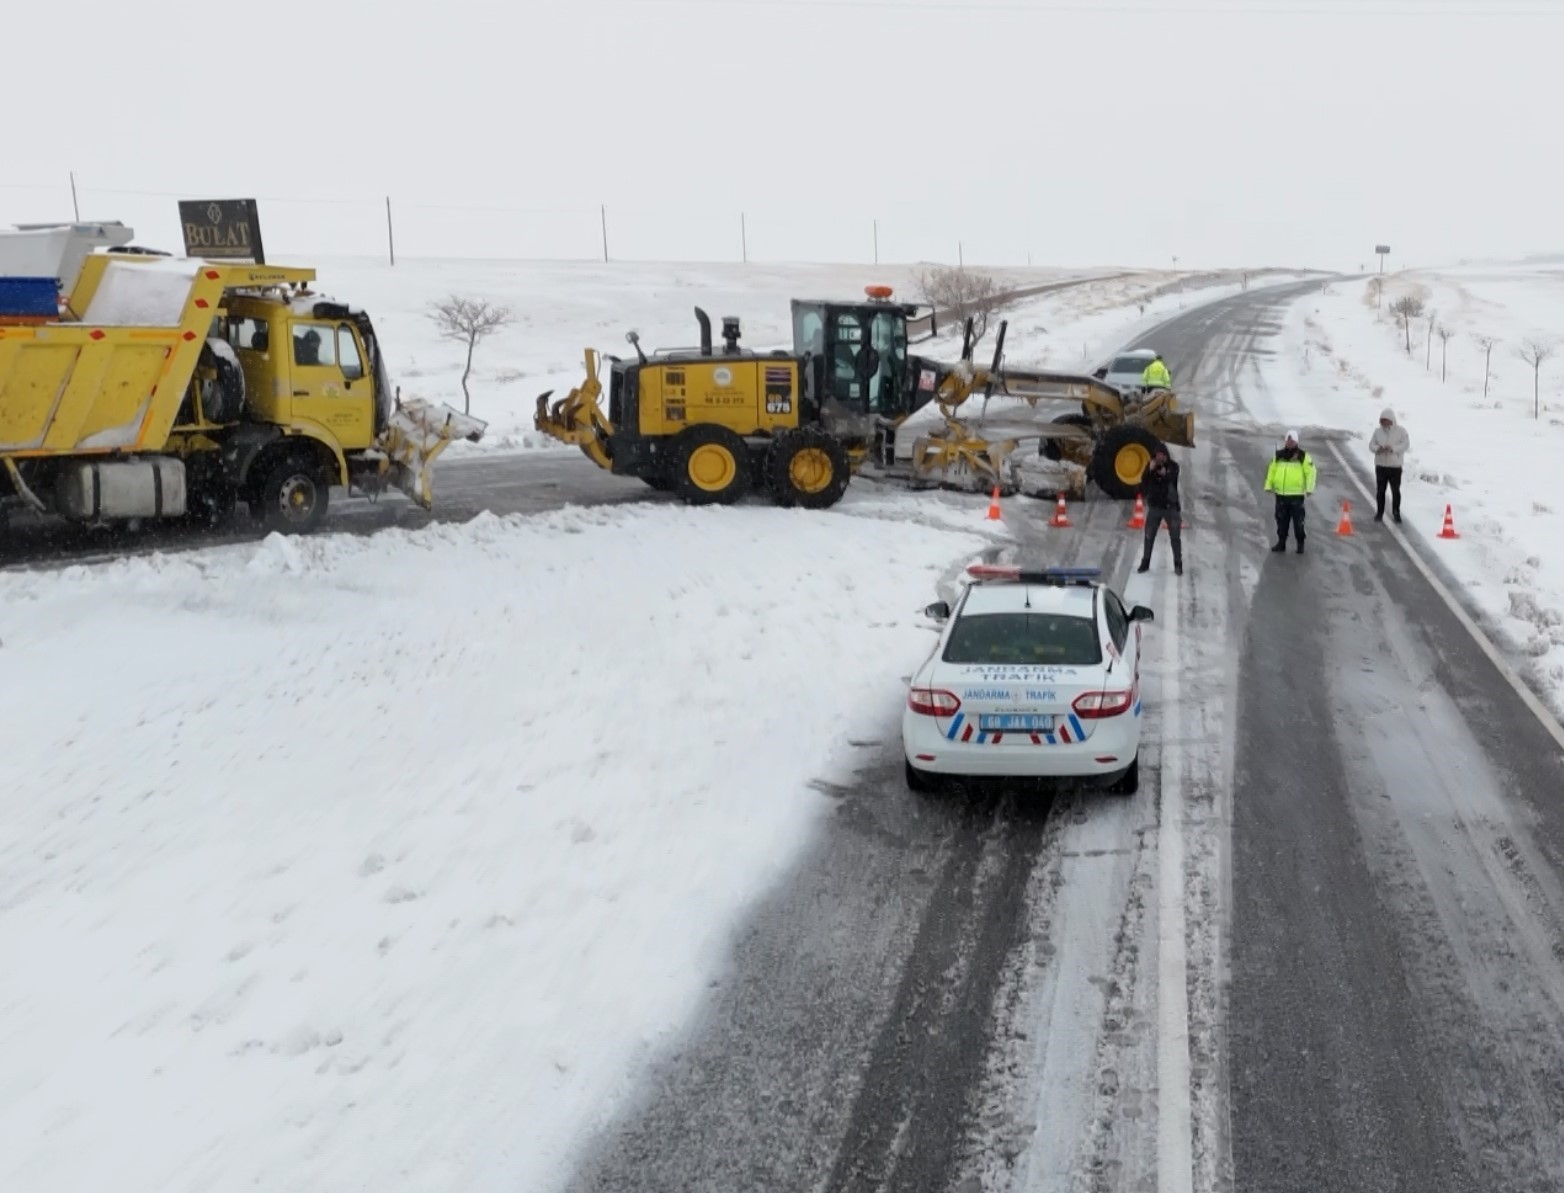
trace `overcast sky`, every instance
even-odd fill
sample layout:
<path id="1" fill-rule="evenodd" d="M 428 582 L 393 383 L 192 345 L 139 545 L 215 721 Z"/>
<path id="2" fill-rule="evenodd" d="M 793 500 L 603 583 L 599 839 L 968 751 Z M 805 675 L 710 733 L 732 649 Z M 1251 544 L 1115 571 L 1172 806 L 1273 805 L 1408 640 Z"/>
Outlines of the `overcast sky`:
<path id="1" fill-rule="evenodd" d="M 606 204 L 610 255 L 635 259 L 738 260 L 743 212 L 751 260 L 872 261 L 877 219 L 880 260 L 1079 265 L 1294 265 L 1353 270 L 1387 241 L 1393 266 L 1564 250 L 1558 120 L 1564 0 L 440 0 L 332 0 L 270 8 L 218 7 L 179 0 L 77 0 L 19 6 L 7 15 L 6 91 L 16 100 L 0 158 L 0 224 L 71 218 L 70 171 L 76 172 L 82 217 L 130 222 L 142 242 L 180 251 L 176 198 L 258 197 L 269 257 L 384 253 L 388 194 L 402 256 L 599 257 L 599 204 Z"/>

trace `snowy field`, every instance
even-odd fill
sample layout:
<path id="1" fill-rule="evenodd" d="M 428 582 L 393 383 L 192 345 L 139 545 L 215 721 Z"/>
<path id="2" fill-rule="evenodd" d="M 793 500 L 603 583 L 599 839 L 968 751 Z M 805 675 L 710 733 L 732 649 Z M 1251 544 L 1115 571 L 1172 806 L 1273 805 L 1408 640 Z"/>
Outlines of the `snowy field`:
<path id="1" fill-rule="evenodd" d="M 1251 413 L 1278 428 L 1319 426 L 1350 432 L 1360 461 L 1371 470 L 1374 459 L 1366 446 L 1382 408 L 1391 407 L 1411 438 L 1403 479 L 1403 531 L 1427 538 L 1482 612 L 1527 662 L 1535 681 L 1564 709 L 1564 521 L 1564 502 L 1553 479 L 1564 447 L 1564 263 L 1474 266 L 1387 276 L 1381 305 L 1370 282 L 1337 283 L 1291 307 L 1275 358 L 1265 364 L 1270 402 Z M 1403 296 L 1420 301 L 1426 311 L 1404 328 L 1390 309 Z M 1529 342 L 1556 346 L 1537 373 L 1520 355 Z M 1356 492 L 1341 493 L 1353 501 L 1354 523 L 1360 532 L 1379 532 Z M 1459 540 L 1437 540 L 1446 504 L 1450 504 Z M 1318 445 L 1323 488 L 1338 463 Z M 1485 365 L 1484 339 L 1495 341 Z M 1322 511 L 1333 527 L 1337 508 Z"/>
<path id="2" fill-rule="evenodd" d="M 829 804 L 811 782 L 847 779 L 858 739 L 894 740 L 906 676 L 930 642 L 920 611 L 942 580 L 1007 530 L 983 519 L 984 498 L 900 494 L 861 486 L 831 513 L 653 507 L 565 512 L 377 535 L 283 540 L 57 572 L 0 575 L 0 653 L 14 706 L 0 725 L 6 811 L 0 845 L 0 1189 L 45 1193 L 383 1189 L 541 1191 L 560 1175 L 584 1133 L 612 1114 L 645 1060 L 683 1021 L 725 957 L 726 933 L 752 897 L 781 876 Z"/>
<path id="3" fill-rule="evenodd" d="M 634 328 L 647 350 L 696 345 L 700 336 L 693 307 L 706 309 L 717 335 L 723 315 L 740 317 L 744 347 L 763 350 L 791 346 L 791 298 L 859 300 L 867 284 L 888 283 L 900 300 L 919 301 L 914 266 L 879 266 L 405 261 L 395 266 L 355 259 L 307 261 L 318 269 L 317 289 L 369 310 L 386 348 L 393 383 L 407 396 L 462 406 L 461 379 L 466 347 L 441 338 L 426 314 L 431 303 L 448 295 L 485 299 L 510 309 L 514 321 L 478 346 L 470 382 L 474 415 L 491 423 L 481 445 L 453 444 L 448 459 L 474 452 L 528 448 L 558 449 L 562 446 L 532 430 L 536 397 L 549 389 L 559 398 L 582 380 L 584 348 L 625 356 L 633 351 L 623 337 Z M 1112 278 L 1120 269 L 1067 270 L 1040 268 L 985 269 L 1002 287 L 1018 289 L 1080 278 L 1100 281 L 1012 303 L 1003 312 L 1012 322 L 1006 355 L 1011 362 L 1090 370 L 1134 332 L 1181 308 L 1240 289 L 1239 275 L 1203 275 L 1150 271 Z M 960 328 L 951 328 L 918 350 L 952 359 L 960 355 Z M 1190 289 L 1179 293 L 1159 293 L 1183 281 Z"/>

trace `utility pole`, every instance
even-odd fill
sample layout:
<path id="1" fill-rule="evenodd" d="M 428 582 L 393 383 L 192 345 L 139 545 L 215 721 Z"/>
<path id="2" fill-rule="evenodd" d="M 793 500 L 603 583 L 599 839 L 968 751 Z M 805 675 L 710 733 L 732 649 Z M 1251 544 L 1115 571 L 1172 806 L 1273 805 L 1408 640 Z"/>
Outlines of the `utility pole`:
<path id="1" fill-rule="evenodd" d="M 608 240 L 606 222 L 606 204 L 600 206 L 602 234 L 603 259 L 606 264 L 609 259 Z"/>
<path id="2" fill-rule="evenodd" d="M 741 211 L 741 246 L 743 262 L 747 264 L 747 233 L 746 214 Z"/>
<path id="3" fill-rule="evenodd" d="M 80 222 L 80 215 L 76 184 L 73 170 L 70 174 L 70 179 L 73 202 L 74 217 L 76 222 Z"/>
<path id="4" fill-rule="evenodd" d="M 387 230 L 388 234 L 388 248 L 390 264 L 395 266 L 394 237 L 391 206 L 391 199 L 387 195 L 386 200 Z"/>
<path id="5" fill-rule="evenodd" d="M 960 241 L 958 241 L 958 268 L 964 269 L 964 247 Z"/>
<path id="6" fill-rule="evenodd" d="M 873 222 L 874 250 L 874 262 L 876 266 L 879 264 L 878 238 L 878 222 L 876 218 Z"/>

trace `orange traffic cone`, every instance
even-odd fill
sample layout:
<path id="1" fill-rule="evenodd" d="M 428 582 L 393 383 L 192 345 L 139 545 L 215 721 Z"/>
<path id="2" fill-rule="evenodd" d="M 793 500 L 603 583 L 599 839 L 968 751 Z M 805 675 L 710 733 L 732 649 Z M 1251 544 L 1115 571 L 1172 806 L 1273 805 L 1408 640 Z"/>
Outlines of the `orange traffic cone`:
<path id="1" fill-rule="evenodd" d="M 1444 516 L 1442 528 L 1437 537 L 1444 539 L 1455 539 L 1460 537 L 1454 528 L 1452 510 L 1451 506 L 1447 504 Z"/>
<path id="2" fill-rule="evenodd" d="M 1336 529 L 1337 534 L 1343 536 L 1352 536 L 1354 532 L 1350 517 L 1350 502 L 1345 500 L 1342 503 L 1342 513 Z"/>
<path id="3" fill-rule="evenodd" d="M 1131 529 L 1143 529 L 1146 523 L 1146 514 L 1143 496 L 1138 493 L 1136 497 L 1133 515 L 1126 526 Z"/>
<path id="4" fill-rule="evenodd" d="M 1070 528 L 1072 524 L 1068 517 L 1065 498 L 1062 492 L 1058 494 L 1056 510 L 1048 525 L 1057 528 Z"/>
<path id="5" fill-rule="evenodd" d="M 993 489 L 991 501 L 987 511 L 986 520 L 1001 520 L 1002 516 L 1000 502 L 999 488 L 996 483 Z"/>

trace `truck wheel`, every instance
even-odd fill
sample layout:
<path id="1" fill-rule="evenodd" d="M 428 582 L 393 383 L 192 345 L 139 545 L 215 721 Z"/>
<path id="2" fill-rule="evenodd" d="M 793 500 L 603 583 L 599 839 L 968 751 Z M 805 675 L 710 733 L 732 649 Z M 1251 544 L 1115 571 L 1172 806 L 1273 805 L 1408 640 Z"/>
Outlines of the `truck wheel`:
<path id="1" fill-rule="evenodd" d="M 329 503 L 329 483 L 318 463 L 290 456 L 271 466 L 261 481 L 252 509 L 267 530 L 283 533 L 307 533 L 316 529 L 325 517 Z"/>
<path id="2" fill-rule="evenodd" d="M 767 458 L 767 481 L 775 504 L 784 507 L 798 506 L 807 509 L 823 509 L 836 504 L 844 494 L 850 479 L 851 468 L 845 447 L 840 441 L 819 428 L 807 427 L 780 434 L 770 448 Z"/>
<path id="3" fill-rule="evenodd" d="M 200 365 L 215 369 L 216 379 L 204 387 L 203 398 L 204 412 L 208 420 L 215 423 L 226 424 L 238 421 L 243 414 L 246 398 L 245 379 L 238 361 L 230 355 L 223 354 L 212 347 L 213 341 L 209 340 L 202 350 Z"/>
<path id="4" fill-rule="evenodd" d="M 1124 500 L 1130 499 L 1139 494 L 1144 473 L 1156 449 L 1162 445 L 1158 438 L 1144 427 L 1121 425 L 1110 429 L 1100 438 L 1093 451 L 1091 465 L 1092 479 L 1109 498 Z"/>
<path id="5" fill-rule="evenodd" d="M 753 468 L 748 447 L 735 432 L 719 426 L 698 425 L 680 433 L 675 439 L 670 453 L 669 474 L 672 491 L 691 505 L 732 504 L 742 499 L 751 489 Z"/>

